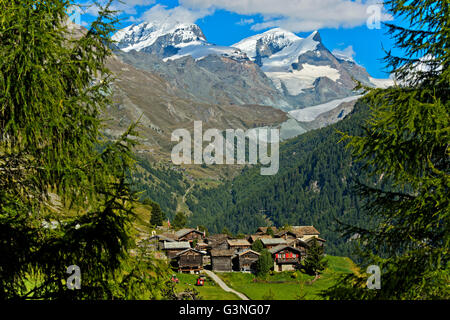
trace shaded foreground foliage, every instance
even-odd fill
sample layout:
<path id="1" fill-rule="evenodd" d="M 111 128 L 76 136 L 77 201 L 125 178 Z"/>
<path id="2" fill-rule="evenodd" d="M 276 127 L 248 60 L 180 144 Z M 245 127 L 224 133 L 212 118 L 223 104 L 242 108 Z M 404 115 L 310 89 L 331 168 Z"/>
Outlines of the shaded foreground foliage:
<path id="1" fill-rule="evenodd" d="M 110 3 L 99 11 L 99 18 L 81 35 L 66 25 L 66 11 L 72 2 L 65 0 L 0 0 L 0 236 L 0 299 L 91 299 L 160 298 L 167 272 L 166 263 L 138 254 L 130 257 L 130 249 L 133 245 L 130 232 L 134 215 L 135 193 L 131 190 L 128 177 L 133 168 L 134 126 L 130 127 L 117 141 L 106 141 L 99 133 L 103 125 L 99 114 L 110 102 L 111 73 L 105 68 L 105 61 L 110 56 L 111 34 L 117 21 L 114 13 L 109 8 Z M 81 290 L 68 290 L 66 280 L 69 276 L 66 271 L 71 264 L 81 268 Z"/>
<path id="2" fill-rule="evenodd" d="M 381 270 L 381 290 L 366 290 L 366 275 L 348 275 L 335 286 L 326 292 L 325 296 L 332 299 L 450 299 L 450 263 L 449 259 L 450 229 L 449 191 L 450 179 L 449 143 L 450 117 L 450 38 L 449 1 L 386 1 L 386 5 L 394 16 L 408 22 L 408 28 L 387 24 L 389 34 L 393 37 L 398 48 L 402 50 L 404 56 L 395 56 L 389 51 L 385 59 L 390 70 L 399 81 L 397 85 L 387 89 L 370 90 L 365 99 L 371 108 L 371 117 L 366 123 L 364 133 L 358 136 L 344 135 L 348 139 L 355 158 L 365 165 L 363 169 L 378 181 L 375 185 L 360 184 L 360 192 L 367 200 L 365 208 L 370 215 L 378 217 L 380 222 L 373 228 L 346 227 L 348 234 L 359 233 L 360 254 L 363 259 L 362 271 L 369 265 L 378 265 Z"/>

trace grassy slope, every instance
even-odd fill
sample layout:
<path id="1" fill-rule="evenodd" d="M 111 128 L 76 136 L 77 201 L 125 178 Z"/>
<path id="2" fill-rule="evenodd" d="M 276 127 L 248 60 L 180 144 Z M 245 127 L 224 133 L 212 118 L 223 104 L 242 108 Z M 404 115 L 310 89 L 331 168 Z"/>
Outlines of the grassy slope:
<path id="1" fill-rule="evenodd" d="M 177 291 L 181 292 L 188 288 L 195 288 L 200 293 L 200 297 L 204 300 L 240 300 L 237 296 L 232 293 L 229 293 L 220 288 L 213 280 L 208 277 L 203 287 L 194 286 L 199 275 L 185 274 L 176 274 L 180 281 L 176 287 Z"/>
<path id="2" fill-rule="evenodd" d="M 273 293 L 273 300 L 298 300 L 301 291 L 304 296 L 302 299 L 309 300 L 321 299 L 318 293 L 334 284 L 338 275 L 344 273 L 356 272 L 356 268 L 352 261 L 346 257 L 327 256 L 329 263 L 328 268 L 324 271 L 319 279 L 310 285 L 309 283 L 314 277 L 303 274 L 297 271 L 297 279 L 291 277 L 294 272 L 288 272 L 276 273 L 267 278 L 268 283 L 258 282 L 253 282 L 255 275 L 244 273 L 224 273 L 218 274 L 229 286 L 238 291 L 243 293 L 253 300 L 266 300 L 269 293 Z M 271 282 L 284 282 L 282 283 L 270 283 Z"/>

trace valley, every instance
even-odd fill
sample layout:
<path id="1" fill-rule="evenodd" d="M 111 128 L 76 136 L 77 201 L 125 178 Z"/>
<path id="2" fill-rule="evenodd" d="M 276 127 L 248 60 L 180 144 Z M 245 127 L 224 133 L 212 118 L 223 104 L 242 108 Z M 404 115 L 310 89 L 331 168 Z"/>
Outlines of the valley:
<path id="1" fill-rule="evenodd" d="M 204 225 L 212 232 L 220 233 L 225 226 L 234 233 L 245 232 L 259 224 L 318 224 L 330 239 L 329 254 L 348 255 L 352 248 L 336 229 L 336 219 L 344 218 L 348 221 L 364 221 L 359 209 L 360 203 L 351 193 L 351 179 L 356 173 L 349 162 L 336 130 L 355 131 L 363 120 L 364 108 L 359 106 L 356 115 L 353 109 L 361 95 L 353 89 L 357 80 L 368 86 L 389 85 L 389 81 L 377 81 L 351 58 L 332 54 L 323 43 L 319 32 L 313 32 L 308 38 L 301 38 L 291 32 L 277 28 L 243 40 L 230 47 L 220 47 L 208 42 L 199 26 L 186 24 L 161 26 L 153 23 L 135 24 L 120 31 L 113 37 L 117 42 L 113 57 L 107 65 L 117 76 L 114 91 L 115 103 L 106 113 L 111 119 L 106 133 L 111 137 L 119 134 L 133 121 L 140 120 L 142 134 L 137 153 L 142 160 L 135 184 L 136 190 L 144 190 L 141 199 L 149 198 L 160 203 L 170 220 L 179 210 L 189 217 L 189 226 Z M 170 141 L 172 131 L 182 128 L 193 132 L 193 121 L 202 121 L 207 128 L 227 129 L 280 128 L 281 146 L 281 166 L 279 175 L 265 179 L 256 175 L 258 168 L 246 165 L 174 165 L 170 159 L 170 152 L 176 143 Z"/>

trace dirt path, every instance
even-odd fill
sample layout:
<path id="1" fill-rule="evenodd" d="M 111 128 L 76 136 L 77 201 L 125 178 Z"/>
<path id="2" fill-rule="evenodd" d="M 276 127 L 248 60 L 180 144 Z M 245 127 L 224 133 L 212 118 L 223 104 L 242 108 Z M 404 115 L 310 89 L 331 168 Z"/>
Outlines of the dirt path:
<path id="1" fill-rule="evenodd" d="M 218 284 L 224 291 L 233 293 L 237 295 L 240 299 L 245 300 L 250 300 L 248 297 L 241 293 L 234 290 L 227 286 L 223 280 L 218 277 L 214 272 L 207 270 L 203 270 L 206 274 Z"/>
<path id="2" fill-rule="evenodd" d="M 183 212 L 187 211 L 188 216 L 190 212 L 188 207 L 186 204 L 186 198 L 187 196 L 191 191 L 195 185 L 195 183 L 191 184 L 184 194 L 181 199 L 181 204 L 178 200 L 176 212 Z"/>
<path id="3" fill-rule="evenodd" d="M 182 198 L 182 203 L 185 204 L 186 202 L 186 197 L 193 188 L 195 184 L 193 183 L 186 191 Z"/>

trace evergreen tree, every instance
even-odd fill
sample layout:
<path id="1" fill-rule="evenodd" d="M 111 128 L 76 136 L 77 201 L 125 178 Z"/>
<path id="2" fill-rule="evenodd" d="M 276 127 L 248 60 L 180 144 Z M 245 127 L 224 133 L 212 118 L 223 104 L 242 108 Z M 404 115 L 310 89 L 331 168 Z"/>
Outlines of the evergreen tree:
<path id="1" fill-rule="evenodd" d="M 347 228 L 348 234 L 359 233 L 363 262 L 360 269 L 365 271 L 368 265 L 379 265 L 381 272 L 381 290 L 369 290 L 365 288 L 367 276 L 350 275 L 324 294 L 333 299 L 421 299 L 450 298 L 449 275 L 449 246 L 450 238 L 449 181 L 450 75 L 450 10 L 449 1 L 432 1 L 428 0 L 396 1 L 384 2 L 394 16 L 407 22 L 408 26 L 386 25 L 402 55 L 397 56 L 388 51 L 385 61 L 398 80 L 397 86 L 386 89 L 371 90 L 365 98 L 372 109 L 372 115 L 365 127 L 365 135 L 349 137 L 355 158 L 362 162 L 375 181 L 372 185 L 360 185 L 360 190 L 367 200 L 366 210 L 373 216 L 381 220 L 375 228 Z"/>
<path id="2" fill-rule="evenodd" d="M 165 221 L 166 217 L 165 213 L 161 210 L 161 208 L 159 204 L 153 201 L 151 205 L 152 209 L 150 221 L 150 225 L 153 226 L 162 226 L 164 221 Z"/>
<path id="3" fill-rule="evenodd" d="M 307 250 L 307 255 L 305 259 L 301 263 L 300 268 L 308 274 L 317 276 L 322 271 L 327 267 L 327 261 L 325 260 L 323 247 L 319 245 L 317 240 L 313 239 Z"/>
<path id="4" fill-rule="evenodd" d="M 232 237 L 233 236 L 231 232 L 229 231 L 227 227 L 225 227 L 223 228 L 221 233 L 230 236 L 228 237 Z"/>
<path id="5" fill-rule="evenodd" d="M 272 228 L 273 227 L 268 227 L 266 234 L 272 236 L 273 237 L 274 236 L 274 232 Z"/>
<path id="6" fill-rule="evenodd" d="M 253 242 L 251 247 L 252 249 L 253 250 L 257 252 L 262 252 L 264 248 L 263 245 L 263 244 L 260 239 L 258 239 L 254 242 Z"/>
<path id="7" fill-rule="evenodd" d="M 146 205 L 151 207 L 153 204 L 153 200 L 152 202 L 149 198 L 145 198 L 142 202 L 142 204 Z"/>
<path id="8" fill-rule="evenodd" d="M 257 276 L 261 277 L 265 277 L 269 272 L 272 269 L 274 261 L 273 260 L 272 255 L 268 250 L 264 249 L 261 253 L 256 265 Z"/>
<path id="9" fill-rule="evenodd" d="M 0 5 L 0 254 L 0 299 L 95 299 L 160 298 L 167 266 L 152 259 L 131 258 L 127 253 L 133 244 L 130 236 L 136 196 L 130 187 L 129 179 L 134 163 L 132 151 L 136 141 L 128 137 L 135 134 L 133 126 L 114 142 L 106 141 L 99 131 L 103 124 L 99 113 L 111 103 L 109 94 L 113 77 L 104 65 L 110 54 L 111 36 L 116 19 L 108 4 L 99 10 L 99 16 L 89 29 L 79 34 L 68 28 L 66 11 L 72 2 L 65 0 L 1 0 Z M 69 290 L 66 285 L 67 267 L 77 265 L 81 272 L 81 290 Z"/>
<path id="10" fill-rule="evenodd" d="M 210 236 L 209 235 L 209 232 L 207 228 L 205 226 L 201 225 L 198 226 L 199 231 L 204 232 L 206 237 Z"/>
<path id="11" fill-rule="evenodd" d="M 181 229 L 185 227 L 187 223 L 187 218 L 185 214 L 181 212 L 177 212 L 177 213 L 173 221 L 172 226 L 175 230 Z"/>

